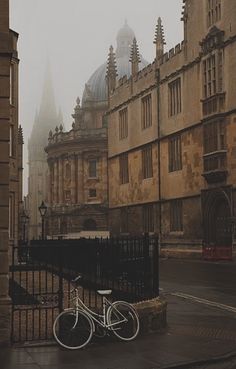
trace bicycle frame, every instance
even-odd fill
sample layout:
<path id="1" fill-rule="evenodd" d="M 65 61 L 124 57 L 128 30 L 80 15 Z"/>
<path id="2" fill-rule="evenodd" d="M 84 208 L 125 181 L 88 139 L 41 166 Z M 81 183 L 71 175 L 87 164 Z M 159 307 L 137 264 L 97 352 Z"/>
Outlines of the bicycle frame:
<path id="1" fill-rule="evenodd" d="M 98 324 L 102 327 L 110 330 L 121 323 L 127 322 L 127 320 L 120 311 L 118 311 L 114 306 L 114 308 L 122 319 L 120 319 L 116 322 L 111 324 L 108 324 L 107 319 L 107 313 L 109 308 L 111 308 L 112 304 L 105 296 L 102 296 L 102 308 L 103 313 L 99 314 L 93 311 L 87 307 L 81 299 L 79 295 L 79 291 L 76 287 L 73 291 L 75 291 L 75 297 L 72 299 L 75 300 L 75 303 L 76 319 L 73 328 L 75 328 L 78 322 L 78 314 L 79 310 L 81 310 L 87 314 L 92 321 L 97 323 Z M 71 310 L 69 309 L 64 309 L 67 310 Z"/>

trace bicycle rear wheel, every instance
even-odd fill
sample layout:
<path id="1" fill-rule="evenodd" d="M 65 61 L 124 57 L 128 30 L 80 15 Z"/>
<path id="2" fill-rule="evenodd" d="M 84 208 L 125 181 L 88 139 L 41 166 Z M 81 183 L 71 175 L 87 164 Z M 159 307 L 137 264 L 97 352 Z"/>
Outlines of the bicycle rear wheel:
<path id="1" fill-rule="evenodd" d="M 87 314 L 80 310 L 76 312 L 73 308 L 72 310 L 65 311 L 59 314 L 56 318 L 53 325 L 53 333 L 56 340 L 62 347 L 73 350 L 82 348 L 88 344 L 92 337 L 93 333 L 93 324 L 91 320 L 87 315 Z M 79 317 L 76 324 L 77 315 Z"/>
<path id="2" fill-rule="evenodd" d="M 107 323 L 114 326 L 109 327 L 115 335 L 122 340 L 127 341 L 133 340 L 137 335 L 139 331 L 139 319 L 137 314 L 135 310 L 129 303 L 122 301 L 115 301 L 109 308 L 107 312 Z"/>

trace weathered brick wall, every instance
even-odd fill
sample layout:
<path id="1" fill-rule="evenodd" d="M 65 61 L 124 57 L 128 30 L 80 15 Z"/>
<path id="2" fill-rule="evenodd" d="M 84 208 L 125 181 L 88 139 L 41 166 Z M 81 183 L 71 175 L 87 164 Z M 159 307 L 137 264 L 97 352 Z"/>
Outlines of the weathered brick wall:
<path id="1" fill-rule="evenodd" d="M 157 159 L 158 161 L 157 145 L 152 143 L 153 174 L 152 178 L 143 179 L 142 168 L 142 150 L 140 149 L 133 151 L 129 152 L 128 164 L 129 166 L 129 182 L 125 184 L 120 185 L 119 170 L 119 156 L 109 159 L 109 202 L 110 208 L 118 207 L 124 205 L 141 204 L 141 203 L 157 201 L 158 197 L 158 166 Z"/>

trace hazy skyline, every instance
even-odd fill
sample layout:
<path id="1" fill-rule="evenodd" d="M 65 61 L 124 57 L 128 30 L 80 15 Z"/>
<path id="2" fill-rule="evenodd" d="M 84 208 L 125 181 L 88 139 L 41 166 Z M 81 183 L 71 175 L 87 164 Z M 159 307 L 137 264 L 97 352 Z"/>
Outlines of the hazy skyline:
<path id="1" fill-rule="evenodd" d="M 66 129 L 70 129 L 72 121 L 71 117 L 77 96 L 81 98 L 85 84 L 93 72 L 103 63 L 107 60 L 108 51 L 111 44 L 116 48 L 116 37 L 117 33 L 127 19 L 129 26 L 134 30 L 139 46 L 140 52 L 147 61 L 152 62 L 155 56 L 155 48 L 153 44 L 155 29 L 158 17 L 162 17 L 165 35 L 167 51 L 181 41 L 183 37 L 183 25 L 181 21 L 182 0 L 150 0 L 140 3 L 132 0 L 128 1 L 121 0 L 118 2 L 111 0 L 90 1 L 84 2 L 77 0 L 10 0 L 10 25 L 19 35 L 18 49 L 20 61 L 20 76 L 19 83 L 20 101 L 19 110 L 20 116 L 19 121 L 23 128 L 24 134 L 24 158 L 25 178 L 29 170 L 26 166 L 28 140 L 34 120 L 36 110 L 39 109 L 42 92 L 43 81 L 47 59 L 50 61 L 57 109 L 61 108 Z M 26 180 L 24 182 L 24 192 L 27 192 Z"/>

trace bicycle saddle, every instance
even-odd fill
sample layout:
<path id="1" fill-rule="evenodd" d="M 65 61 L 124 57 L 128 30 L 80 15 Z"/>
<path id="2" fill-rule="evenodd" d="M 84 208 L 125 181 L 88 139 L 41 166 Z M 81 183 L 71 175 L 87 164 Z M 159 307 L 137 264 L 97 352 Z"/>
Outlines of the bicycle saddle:
<path id="1" fill-rule="evenodd" d="M 97 290 L 97 293 L 101 295 L 110 295 L 112 292 L 112 290 Z"/>

